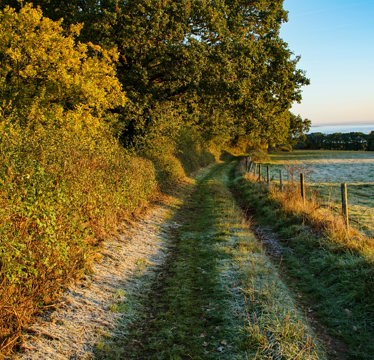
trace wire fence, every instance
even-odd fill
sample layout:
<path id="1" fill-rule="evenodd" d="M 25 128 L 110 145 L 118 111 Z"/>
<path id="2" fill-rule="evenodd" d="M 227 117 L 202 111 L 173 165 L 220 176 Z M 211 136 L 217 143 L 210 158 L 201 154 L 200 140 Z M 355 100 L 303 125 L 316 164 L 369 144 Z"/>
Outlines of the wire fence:
<path id="1" fill-rule="evenodd" d="M 345 222 L 348 227 L 350 224 L 369 237 L 374 237 L 374 183 L 366 182 L 349 183 L 347 182 L 320 182 L 312 181 L 311 170 L 306 167 L 289 165 L 287 166 L 271 165 L 252 161 L 250 157 L 246 157 L 243 164 L 247 173 L 251 173 L 254 178 L 259 182 L 265 183 L 282 191 L 287 187 L 298 188 L 299 195 L 305 201 L 312 199 L 318 202 L 319 206 L 328 208 L 344 217 Z"/>

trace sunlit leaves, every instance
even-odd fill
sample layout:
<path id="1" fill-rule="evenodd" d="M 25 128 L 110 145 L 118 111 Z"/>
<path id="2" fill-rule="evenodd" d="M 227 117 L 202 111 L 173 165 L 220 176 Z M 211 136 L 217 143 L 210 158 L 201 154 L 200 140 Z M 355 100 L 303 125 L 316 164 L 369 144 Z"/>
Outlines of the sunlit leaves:
<path id="1" fill-rule="evenodd" d="M 73 1 L 66 4 L 59 0 L 37 0 L 37 4 L 53 19 L 64 17 L 64 23 L 52 23 L 36 12 L 34 20 L 22 25 L 28 29 L 18 40 L 22 45 L 26 40 L 24 35 L 31 36 L 27 44 L 37 47 L 36 42 L 43 38 L 43 46 L 38 48 L 44 55 L 28 54 L 32 61 L 25 64 L 19 46 L 10 47 L 7 55 L 11 61 L 22 67 L 9 78 L 35 79 L 43 85 L 38 87 L 40 103 L 61 99 L 64 109 L 70 109 L 84 104 L 98 114 L 121 103 L 118 97 L 118 83 L 114 84 L 112 76 L 117 76 L 126 92 L 129 100 L 126 107 L 120 112 L 122 139 L 125 144 L 138 144 L 148 137 L 153 138 L 155 133 L 163 132 L 166 124 L 170 124 L 170 132 L 175 134 L 175 128 L 194 125 L 208 141 L 219 138 L 223 141 L 244 136 L 265 146 L 278 144 L 288 140 L 290 128 L 289 113 L 292 103 L 301 99 L 301 87 L 308 84 L 305 74 L 297 68 L 298 59 L 279 36 L 280 26 L 288 19 L 281 0 L 221 0 L 217 1 L 197 0 L 131 0 L 123 2 L 112 0 L 99 1 L 92 0 L 81 2 Z M 78 21 L 84 22 L 83 30 L 76 24 L 64 41 L 56 40 L 68 50 L 56 54 L 56 44 L 49 38 L 48 31 L 41 31 L 42 27 L 55 27 L 54 33 L 61 33 L 61 26 L 67 28 Z M 105 49 L 117 48 L 118 62 L 115 74 L 111 65 L 112 59 L 108 52 L 92 45 L 75 43 L 73 33 L 86 41 L 98 42 Z M 48 75 L 48 81 L 40 80 L 42 67 Z M 35 81 L 25 89 L 32 94 L 35 90 Z M 14 87 L 9 92 L 21 96 Z M 72 48 L 76 52 L 73 57 L 69 53 Z M 159 109 L 164 109 L 160 118 Z M 74 72 L 79 68 L 79 76 Z"/>
<path id="2" fill-rule="evenodd" d="M 31 5 L 27 5 L 18 12 L 10 8 L 5 8 L 0 14 L 0 103 L 5 111 L 4 103 L 12 103 L 11 107 L 6 107 L 6 112 L 16 113 L 22 118 L 27 118 L 30 112 L 30 108 L 37 106 L 41 113 L 61 107 L 66 111 L 71 111 L 84 107 L 91 113 L 100 117 L 109 109 L 124 105 L 125 99 L 121 84 L 117 79 L 114 63 L 117 57 L 116 53 L 105 50 L 96 45 L 79 43 L 75 39 L 81 29 L 81 25 L 72 26 L 69 32 L 64 31 L 60 22 L 56 22 L 44 17 L 39 9 L 32 8 Z"/>

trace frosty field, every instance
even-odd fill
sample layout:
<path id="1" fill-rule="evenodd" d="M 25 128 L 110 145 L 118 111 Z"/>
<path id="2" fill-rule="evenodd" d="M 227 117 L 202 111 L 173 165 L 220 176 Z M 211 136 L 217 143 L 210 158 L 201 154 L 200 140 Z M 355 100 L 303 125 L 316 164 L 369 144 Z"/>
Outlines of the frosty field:
<path id="1" fill-rule="evenodd" d="M 309 195 L 316 194 L 322 205 L 326 206 L 330 206 L 338 211 L 340 210 L 340 184 L 344 182 L 348 183 L 348 196 L 351 224 L 361 230 L 371 237 L 374 237 L 374 152 L 340 151 L 295 151 L 291 153 L 274 153 L 270 155 L 270 160 L 266 163 L 270 165 L 271 173 L 271 177 L 275 180 L 279 180 L 279 170 L 282 169 L 283 176 L 287 182 L 298 181 L 300 172 L 304 172 Z"/>

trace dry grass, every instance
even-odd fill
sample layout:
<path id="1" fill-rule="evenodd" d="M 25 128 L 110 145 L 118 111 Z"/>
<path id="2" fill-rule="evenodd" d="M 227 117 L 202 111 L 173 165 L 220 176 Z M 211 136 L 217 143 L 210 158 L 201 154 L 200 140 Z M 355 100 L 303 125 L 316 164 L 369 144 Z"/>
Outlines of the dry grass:
<path id="1" fill-rule="evenodd" d="M 299 215 L 310 225 L 316 230 L 325 233 L 334 243 L 344 246 L 349 249 L 363 253 L 374 261 L 374 239 L 364 235 L 354 227 L 350 226 L 347 229 L 343 216 L 337 213 L 334 208 L 322 206 L 319 198 L 315 193 L 303 200 L 300 194 L 300 190 L 297 185 L 288 184 L 280 192 L 278 184 L 272 184 L 269 188 L 269 193 L 270 199 L 278 203 L 286 213 Z M 253 182 L 258 182 L 258 176 L 248 172 L 244 177 Z M 244 170 L 244 160 L 241 165 Z"/>
<path id="2" fill-rule="evenodd" d="M 270 155 L 270 160 L 265 163 L 270 164 L 270 170 L 276 179 L 279 179 L 279 171 L 282 170 L 285 176 L 286 171 L 291 180 L 296 177 L 300 171 L 304 173 L 308 191 L 318 198 L 321 205 L 333 209 L 340 211 L 340 203 L 341 199 L 340 188 L 340 184 L 345 181 L 348 185 L 348 199 L 350 211 L 350 219 L 353 226 L 358 229 L 366 235 L 370 237 L 374 237 L 374 184 L 373 180 L 374 170 L 374 154 L 371 152 L 347 151 L 296 151 L 289 153 L 274 153 Z"/>
<path id="3" fill-rule="evenodd" d="M 291 187 L 286 187 L 285 191 L 281 192 L 276 187 L 272 187 L 270 191 L 271 198 L 279 203 L 286 212 L 300 215 L 315 229 L 319 231 L 323 231 L 331 240 L 352 250 L 361 252 L 374 259 L 374 244 L 373 239 L 365 236 L 356 229 L 350 226 L 347 229 L 343 216 L 337 214 L 329 209 L 320 206 L 318 199 L 313 198 L 304 202 L 301 197 L 298 189 Z"/>
<path id="4" fill-rule="evenodd" d="M 315 200 L 308 201 L 304 204 L 299 193 L 292 188 L 287 188 L 281 194 L 275 185 L 269 190 L 265 183 L 260 183 L 252 176 L 243 177 L 243 172 L 233 173 L 233 186 L 240 196 L 239 200 L 244 208 L 248 210 L 258 225 L 268 229 L 277 235 L 281 245 L 287 249 L 283 254 L 281 264 L 292 286 L 302 297 L 302 301 L 326 328 L 328 336 L 337 340 L 336 344 L 341 344 L 337 350 L 343 348 L 347 358 L 373 359 L 374 347 L 371 340 L 374 323 L 373 312 L 373 267 L 374 261 L 373 240 L 364 236 L 353 229 L 346 229 L 342 217 L 325 208 L 321 208 Z M 337 354 L 331 358 L 341 359 Z"/>

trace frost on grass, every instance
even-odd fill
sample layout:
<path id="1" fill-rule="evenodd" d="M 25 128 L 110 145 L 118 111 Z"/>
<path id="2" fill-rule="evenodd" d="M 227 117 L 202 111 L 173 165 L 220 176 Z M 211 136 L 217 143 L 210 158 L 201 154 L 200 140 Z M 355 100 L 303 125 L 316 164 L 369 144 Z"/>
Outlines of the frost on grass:
<path id="1" fill-rule="evenodd" d="M 225 323 L 232 328 L 231 332 L 235 335 L 235 329 L 241 328 L 239 346 L 236 350 L 230 348 L 230 340 L 225 346 L 221 344 L 219 349 L 223 354 L 228 350 L 229 359 L 296 359 L 321 360 L 327 358 L 311 326 L 306 318 L 298 308 L 287 286 L 282 282 L 276 269 L 266 254 L 262 244 L 252 231 L 248 229 L 248 224 L 239 209 L 229 206 L 230 201 L 226 201 L 226 205 L 219 209 L 221 234 L 225 234 L 222 241 L 217 243 L 221 251 L 231 253 L 232 256 L 220 261 L 220 278 L 222 286 L 231 294 L 230 299 L 227 303 L 231 317 L 225 319 Z M 264 231 L 261 235 L 262 242 L 266 242 L 270 247 L 271 254 L 278 257 L 290 249 L 282 247 L 275 237 Z M 257 237 L 261 229 L 256 229 Z M 231 199 L 227 193 L 227 200 Z M 222 353 L 220 358 L 225 359 Z"/>
<path id="2" fill-rule="evenodd" d="M 92 359 L 94 351 L 103 338 L 108 337 L 115 331 L 117 322 L 131 313 L 118 311 L 118 304 L 126 304 L 127 296 L 143 286 L 144 277 L 139 276 L 140 273 L 150 272 L 164 262 L 166 250 L 166 233 L 169 229 L 179 225 L 170 220 L 171 206 L 161 205 L 156 207 L 142 220 L 137 224 L 129 228 L 124 234 L 105 243 L 102 250 L 102 259 L 94 265 L 92 273 L 79 283 L 70 287 L 65 293 L 56 309 L 40 317 L 24 335 L 24 340 L 21 351 L 12 358 L 16 360 L 37 359 Z M 176 199 L 168 199 L 172 201 L 176 206 Z"/>

